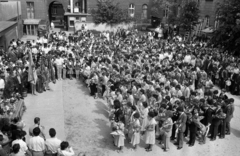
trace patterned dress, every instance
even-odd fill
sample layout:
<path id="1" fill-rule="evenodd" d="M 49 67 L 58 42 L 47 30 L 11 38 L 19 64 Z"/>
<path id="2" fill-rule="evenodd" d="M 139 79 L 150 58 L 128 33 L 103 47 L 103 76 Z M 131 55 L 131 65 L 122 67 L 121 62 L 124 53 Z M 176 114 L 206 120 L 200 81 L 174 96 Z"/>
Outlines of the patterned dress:
<path id="1" fill-rule="evenodd" d="M 155 120 L 155 118 L 151 118 L 153 119 L 148 120 L 145 129 L 146 127 L 146 130 L 144 138 L 144 142 L 147 144 L 151 144 L 151 145 L 155 144 L 155 127 L 157 123 Z"/>

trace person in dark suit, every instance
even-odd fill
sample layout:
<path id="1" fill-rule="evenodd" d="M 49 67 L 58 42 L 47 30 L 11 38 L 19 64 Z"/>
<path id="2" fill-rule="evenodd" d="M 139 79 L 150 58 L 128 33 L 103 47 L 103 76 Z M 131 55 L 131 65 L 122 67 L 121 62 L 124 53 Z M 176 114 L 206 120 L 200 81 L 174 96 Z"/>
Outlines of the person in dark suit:
<path id="1" fill-rule="evenodd" d="M 170 138 L 171 140 L 175 140 L 176 138 L 175 139 L 176 134 L 175 136 L 176 132 L 176 127 L 177 129 L 176 124 L 173 124 L 172 131 L 172 133 L 170 134 L 172 134 Z M 174 112 L 172 118 L 173 122 L 176 122 L 178 120 L 179 114 L 176 112 Z"/>
<path id="2" fill-rule="evenodd" d="M 206 56 L 205 60 L 203 61 L 202 70 L 205 70 L 206 71 L 208 67 L 208 65 L 210 61 L 209 60 L 209 56 Z"/>
<path id="3" fill-rule="evenodd" d="M 184 112 L 183 106 L 182 108 L 181 106 L 177 108 L 178 113 L 180 114 L 178 119 L 176 123 L 177 125 L 178 130 L 177 137 L 177 143 L 175 145 L 179 146 L 178 147 L 177 149 L 179 150 L 180 149 L 183 147 L 183 133 L 185 132 L 186 128 L 187 115 Z"/>
<path id="4" fill-rule="evenodd" d="M 198 112 L 199 112 L 198 108 L 195 107 L 192 111 L 188 121 L 189 125 L 190 136 L 189 139 L 190 137 L 188 144 L 189 144 L 189 148 L 190 147 L 194 146 L 196 138 L 197 130 L 197 126 L 194 120 L 198 117 Z"/>
<path id="5" fill-rule="evenodd" d="M 225 138 L 226 126 L 226 118 L 221 118 L 220 131 L 220 137 L 218 138 L 222 139 Z M 230 113 L 226 111 L 229 111 L 227 109 L 227 105 L 224 103 L 222 106 L 223 113 L 225 114 Z"/>
<path id="6" fill-rule="evenodd" d="M 221 124 L 221 120 L 220 115 L 222 112 L 221 106 L 218 102 L 216 110 L 214 112 L 212 117 L 213 117 L 212 121 L 211 130 L 211 141 L 217 140 L 216 139 L 216 135 L 217 137 L 219 125 Z"/>
<path id="7" fill-rule="evenodd" d="M 203 107 L 203 114 L 202 114 L 204 117 L 203 121 L 202 119 L 201 122 L 206 126 L 207 126 L 212 123 L 212 118 L 213 110 L 208 106 L 210 105 L 205 104 Z"/>

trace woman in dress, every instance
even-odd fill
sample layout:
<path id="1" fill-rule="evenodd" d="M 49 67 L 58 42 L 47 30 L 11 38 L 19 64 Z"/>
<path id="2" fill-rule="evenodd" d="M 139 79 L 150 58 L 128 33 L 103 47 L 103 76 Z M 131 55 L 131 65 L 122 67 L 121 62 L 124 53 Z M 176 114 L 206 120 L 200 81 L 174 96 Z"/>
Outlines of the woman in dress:
<path id="1" fill-rule="evenodd" d="M 143 102 L 143 109 L 142 110 L 140 109 L 139 111 L 141 116 L 141 120 L 140 118 L 142 126 L 141 127 L 141 131 L 145 131 L 145 128 L 148 121 L 148 115 L 149 111 L 147 102 Z"/>
<path id="2" fill-rule="evenodd" d="M 170 135 L 171 137 L 172 131 L 173 122 L 171 116 L 172 118 L 172 113 L 170 111 L 166 111 L 165 114 L 164 121 L 161 128 L 160 129 L 160 135 L 163 137 L 161 137 L 163 140 L 163 147 L 164 151 L 168 151 L 169 149 Z"/>
<path id="3" fill-rule="evenodd" d="M 117 152 L 122 152 L 122 150 L 124 146 L 125 135 L 124 134 L 124 120 L 125 120 L 123 115 L 122 114 L 119 118 L 120 120 L 118 121 L 115 117 L 115 126 L 113 126 L 113 132 L 110 134 L 113 136 L 114 140 L 114 145 L 118 148 Z"/>
<path id="4" fill-rule="evenodd" d="M 98 81 L 98 77 L 97 73 L 94 73 L 92 78 L 91 81 L 90 88 L 92 97 L 93 95 L 95 99 L 96 97 L 97 99 L 98 95 L 97 90 L 98 92 L 97 87 Z"/>
<path id="5" fill-rule="evenodd" d="M 140 143 L 140 129 L 141 127 L 139 117 L 140 119 L 140 114 L 137 112 L 133 114 L 132 119 L 131 126 L 132 128 L 130 132 L 129 132 L 131 135 L 131 144 L 133 145 L 133 149 L 136 149 L 138 144 Z"/>
<path id="6" fill-rule="evenodd" d="M 147 143 L 146 151 L 152 151 L 152 147 L 155 143 L 155 127 L 157 123 L 155 120 L 154 116 L 156 115 L 152 112 L 149 112 L 148 115 L 148 120 L 146 125 L 145 128 L 144 133 L 145 131 L 144 141 L 146 145 Z"/>

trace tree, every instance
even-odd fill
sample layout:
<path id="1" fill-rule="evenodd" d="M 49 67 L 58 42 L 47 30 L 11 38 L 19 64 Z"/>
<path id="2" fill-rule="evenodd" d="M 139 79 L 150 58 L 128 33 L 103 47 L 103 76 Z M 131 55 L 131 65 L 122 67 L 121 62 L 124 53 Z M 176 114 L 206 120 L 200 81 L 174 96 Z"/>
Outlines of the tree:
<path id="1" fill-rule="evenodd" d="M 191 32 L 198 23 L 199 17 L 199 9 L 196 2 L 194 1 L 192 1 L 184 5 L 179 19 L 179 23 L 182 28 L 186 31 L 191 33 Z"/>
<path id="2" fill-rule="evenodd" d="M 230 52 L 234 53 L 238 55 L 240 54 L 240 5 L 239 0 L 230 0 L 226 1 L 222 2 L 224 3 L 220 3 L 217 9 L 218 20 L 219 22 L 219 26 L 215 32 L 213 33 L 212 42 L 214 45 L 223 47 L 226 50 Z"/>
<path id="3" fill-rule="evenodd" d="M 111 25 L 123 23 L 128 23 L 134 20 L 132 19 L 134 18 L 129 17 L 128 12 L 127 10 L 122 9 L 119 7 L 119 3 L 114 3 L 113 0 L 108 0 L 105 2 L 97 1 L 97 9 L 92 11 L 93 20 L 95 24 L 106 24 Z"/>
<path id="4" fill-rule="evenodd" d="M 171 0 L 153 0 L 151 10 L 151 14 L 156 17 L 159 17 L 159 19 L 161 15 L 164 14 L 165 10 L 168 9 L 167 12 L 168 10 L 168 16 L 166 20 L 167 23 L 171 24 L 175 24 L 177 20 L 176 13 L 176 5 L 177 7 L 176 3 Z"/>

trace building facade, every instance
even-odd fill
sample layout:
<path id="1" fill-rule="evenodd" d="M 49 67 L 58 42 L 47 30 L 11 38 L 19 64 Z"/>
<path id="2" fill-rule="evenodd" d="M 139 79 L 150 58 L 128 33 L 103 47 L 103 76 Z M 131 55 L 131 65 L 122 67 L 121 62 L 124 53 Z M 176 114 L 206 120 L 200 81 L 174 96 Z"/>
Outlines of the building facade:
<path id="1" fill-rule="evenodd" d="M 23 34 L 22 33 L 22 18 L 21 3 L 18 1 L 14 1 L 16 2 L 0 2 L 0 49 L 4 49 L 6 51 L 12 39 L 16 39 L 14 40 L 21 38 Z"/>
<path id="2" fill-rule="evenodd" d="M 84 23 L 87 22 L 92 22 L 92 18 L 91 14 L 93 10 L 97 9 L 97 3 L 101 2 L 102 3 L 106 2 L 106 0 L 58 0 L 57 1 L 63 5 L 65 19 L 65 23 L 68 30 L 72 30 L 74 27 L 74 23 L 77 22 L 75 21 Z M 149 14 L 149 6 L 150 0 L 113 0 L 114 3 L 118 3 L 121 8 L 126 10 L 129 14 L 129 16 L 134 17 L 134 18 L 140 20 L 138 21 L 149 19 L 150 15 Z M 56 0 L 50 0 L 48 1 L 49 5 L 55 2 Z M 56 10 L 55 7 L 50 7 L 51 9 L 49 10 Z M 54 12 L 56 11 L 52 11 L 50 12 Z"/>
<path id="3" fill-rule="evenodd" d="M 100 2 L 104 3 L 107 0 L 7 0 L 10 2 L 18 1 L 21 5 L 19 8 L 21 15 L 20 17 L 21 21 L 19 24 L 18 29 L 21 28 L 22 31 L 19 31 L 20 37 L 22 34 L 29 35 L 37 35 L 37 29 L 41 21 L 45 21 L 54 22 L 55 26 L 64 28 L 67 30 L 74 30 L 75 22 L 85 23 L 86 22 L 92 22 L 92 15 L 91 17 L 92 10 L 97 9 L 97 3 Z M 121 8 L 126 10 L 130 16 L 135 18 L 139 22 L 150 22 L 151 16 L 158 16 L 165 23 L 169 15 L 169 6 L 163 7 L 162 11 L 160 11 L 158 15 L 154 15 L 151 10 L 154 0 L 113 0 L 114 3 L 118 3 Z M 175 15 L 178 16 L 180 15 L 182 7 L 189 1 L 197 1 L 200 11 L 200 23 L 199 30 L 209 26 L 213 27 L 213 28 L 217 26 L 216 16 L 217 16 L 216 12 L 217 4 L 224 0 L 168 0 L 168 1 L 176 3 L 177 7 L 175 9 Z M 6 3 L 5 1 L 1 3 Z"/>

